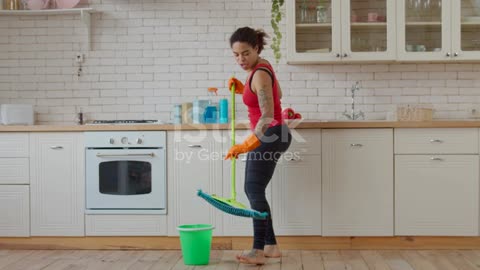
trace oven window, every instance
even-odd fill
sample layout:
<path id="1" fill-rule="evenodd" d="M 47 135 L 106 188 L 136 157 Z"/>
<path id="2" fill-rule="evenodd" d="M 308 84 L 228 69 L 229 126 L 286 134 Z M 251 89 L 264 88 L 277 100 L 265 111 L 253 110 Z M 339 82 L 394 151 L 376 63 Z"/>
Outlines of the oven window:
<path id="1" fill-rule="evenodd" d="M 151 163 L 147 162 L 122 160 L 123 161 L 115 161 L 103 162 L 99 164 L 99 183 L 100 193 L 104 194 L 119 195 L 134 195 L 147 194 L 151 193 L 152 179 L 152 172 Z"/>

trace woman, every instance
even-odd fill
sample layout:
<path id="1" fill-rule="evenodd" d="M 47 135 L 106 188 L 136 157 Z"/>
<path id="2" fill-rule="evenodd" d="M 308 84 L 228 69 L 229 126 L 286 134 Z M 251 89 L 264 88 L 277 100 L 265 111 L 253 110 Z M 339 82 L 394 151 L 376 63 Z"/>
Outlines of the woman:
<path id="1" fill-rule="evenodd" d="M 241 144 L 232 146 L 225 159 L 237 158 L 239 154 L 248 152 L 245 173 L 245 191 L 252 209 L 262 212 L 269 212 L 269 217 L 265 220 L 253 220 L 254 234 L 253 248 L 248 254 L 237 255 L 237 260 L 242 263 L 253 264 L 264 264 L 267 257 L 282 257 L 277 245 L 272 224 L 270 208 L 265 195 L 266 188 L 274 172 L 276 164 L 282 153 L 288 149 L 291 141 L 290 131 L 283 121 L 281 114 L 281 90 L 272 67 L 269 62 L 259 56 L 266 44 L 265 39 L 267 35 L 263 31 L 245 27 L 236 30 L 230 38 L 230 44 L 236 61 L 248 74 L 245 85 L 233 77 L 228 82 L 229 89 L 235 84 L 235 93 L 243 95 L 243 101 L 247 107 L 252 134 Z"/>

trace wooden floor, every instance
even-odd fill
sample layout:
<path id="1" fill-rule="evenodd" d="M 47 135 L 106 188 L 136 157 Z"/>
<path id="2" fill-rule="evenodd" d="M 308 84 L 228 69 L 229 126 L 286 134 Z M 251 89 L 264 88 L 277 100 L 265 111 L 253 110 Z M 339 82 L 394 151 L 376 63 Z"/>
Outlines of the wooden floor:
<path id="1" fill-rule="evenodd" d="M 206 266 L 184 266 L 180 251 L 114 251 L 78 250 L 0 250 L 0 270 L 121 270 L 171 270 L 188 269 L 221 270 L 259 269 L 272 270 L 355 270 L 437 270 L 461 270 L 480 269 L 480 250 L 376 250 L 304 251 L 284 251 L 284 256 L 280 259 L 269 259 L 266 265 L 260 267 L 256 266 L 238 265 L 233 256 L 241 251 L 226 251 L 212 250 L 210 264 Z"/>

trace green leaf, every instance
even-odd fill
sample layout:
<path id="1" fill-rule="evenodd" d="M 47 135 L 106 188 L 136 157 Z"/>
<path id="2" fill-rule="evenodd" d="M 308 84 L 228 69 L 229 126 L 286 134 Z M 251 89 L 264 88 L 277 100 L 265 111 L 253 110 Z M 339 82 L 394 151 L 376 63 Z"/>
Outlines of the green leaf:
<path id="1" fill-rule="evenodd" d="M 274 58 L 275 56 L 276 63 L 278 63 L 281 57 L 280 48 L 280 44 L 282 37 L 282 35 L 278 26 L 282 19 L 283 12 L 281 10 L 282 5 L 283 7 L 284 1 L 285 0 L 272 0 L 271 17 L 271 25 L 274 32 L 274 37 L 273 35 L 271 47 L 274 53 Z"/>

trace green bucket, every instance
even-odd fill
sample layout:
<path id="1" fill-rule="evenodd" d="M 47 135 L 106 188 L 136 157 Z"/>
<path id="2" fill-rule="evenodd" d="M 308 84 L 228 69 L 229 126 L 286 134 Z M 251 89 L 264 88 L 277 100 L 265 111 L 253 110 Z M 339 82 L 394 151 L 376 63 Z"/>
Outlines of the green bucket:
<path id="1" fill-rule="evenodd" d="M 206 265 L 209 263 L 211 246 L 212 236 L 212 231 L 214 228 L 214 226 L 207 224 L 187 224 L 176 227 L 179 231 L 180 235 L 180 239 L 183 258 L 185 265 Z"/>

